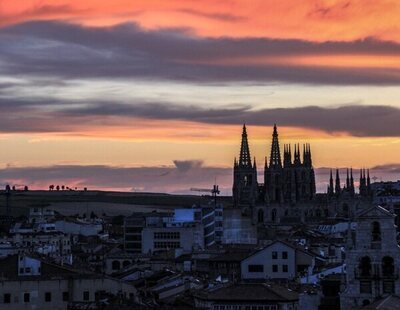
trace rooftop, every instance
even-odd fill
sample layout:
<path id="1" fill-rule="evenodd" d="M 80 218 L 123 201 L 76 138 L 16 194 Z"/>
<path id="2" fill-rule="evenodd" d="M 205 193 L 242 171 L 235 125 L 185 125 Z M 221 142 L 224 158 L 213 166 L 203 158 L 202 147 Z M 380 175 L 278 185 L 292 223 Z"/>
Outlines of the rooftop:
<path id="1" fill-rule="evenodd" d="M 299 297 L 298 293 L 276 284 L 268 283 L 239 283 L 207 291 L 204 291 L 196 295 L 197 298 L 218 301 L 226 300 L 235 301 L 262 301 L 275 302 L 294 301 L 298 301 Z"/>

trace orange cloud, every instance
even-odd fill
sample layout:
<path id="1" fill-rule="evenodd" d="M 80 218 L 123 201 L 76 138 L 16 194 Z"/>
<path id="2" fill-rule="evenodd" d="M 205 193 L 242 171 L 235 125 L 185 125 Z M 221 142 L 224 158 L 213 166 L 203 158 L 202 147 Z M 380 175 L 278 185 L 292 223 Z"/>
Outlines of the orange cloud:
<path id="1" fill-rule="evenodd" d="M 192 28 L 198 35 L 216 37 L 220 36 L 245 37 L 297 38 L 316 41 L 337 40 L 351 40 L 369 37 L 375 37 L 387 40 L 400 41 L 400 27 L 397 19 L 400 14 L 400 2 L 396 0 L 310 0 L 306 1 L 288 0 L 216 1 L 210 0 L 196 1 L 168 0 L 149 0 L 143 1 L 121 0 L 108 1 L 100 0 L 75 1 L 59 0 L 45 0 L 41 1 L 29 0 L 20 1 L 8 0 L 3 0 L 0 6 L 0 25 L 4 26 L 9 24 L 38 19 L 47 20 L 66 20 L 93 25 L 110 25 L 122 22 L 136 22 L 145 28 L 176 27 Z"/>

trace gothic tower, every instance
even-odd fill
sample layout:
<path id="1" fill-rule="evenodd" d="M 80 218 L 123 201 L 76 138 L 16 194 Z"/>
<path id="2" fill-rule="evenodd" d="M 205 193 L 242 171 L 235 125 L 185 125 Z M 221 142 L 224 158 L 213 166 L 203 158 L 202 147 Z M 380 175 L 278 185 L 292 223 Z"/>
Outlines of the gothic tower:
<path id="1" fill-rule="evenodd" d="M 385 297 L 389 295 L 400 293 L 400 281 L 399 277 L 400 255 L 400 249 L 397 243 L 396 236 L 396 227 L 394 223 L 394 215 L 385 209 L 379 206 L 374 206 L 360 212 L 356 218 L 356 223 L 357 227 L 355 233 L 351 234 L 349 229 L 346 250 L 346 286 L 344 291 L 341 295 L 341 309 L 359 309 L 364 305 L 372 303 L 375 299 Z"/>
<path id="2" fill-rule="evenodd" d="M 303 158 L 301 158 L 300 144 L 294 145 L 294 155 L 292 161 L 292 149 L 290 145 L 284 145 L 283 162 L 283 166 L 281 161 L 280 148 L 277 129 L 276 125 L 274 125 L 269 166 L 266 163 L 264 176 L 265 180 L 265 201 L 268 203 L 289 203 L 294 204 L 298 202 L 304 202 L 312 200 L 316 193 L 315 176 L 312 164 L 311 148 L 309 144 L 303 145 Z"/>
<path id="3" fill-rule="evenodd" d="M 235 157 L 234 166 L 233 198 L 235 206 L 253 206 L 257 200 L 258 192 L 257 174 L 256 161 L 252 164 L 248 142 L 247 132 L 245 124 L 243 127 L 242 138 L 239 158 L 238 162 Z"/>
<path id="4" fill-rule="evenodd" d="M 273 130 L 271 149 L 270 156 L 269 166 L 265 167 L 264 177 L 265 191 L 265 199 L 267 203 L 278 203 L 283 202 L 283 169 L 281 159 L 280 149 L 277 128 L 275 123 Z"/>

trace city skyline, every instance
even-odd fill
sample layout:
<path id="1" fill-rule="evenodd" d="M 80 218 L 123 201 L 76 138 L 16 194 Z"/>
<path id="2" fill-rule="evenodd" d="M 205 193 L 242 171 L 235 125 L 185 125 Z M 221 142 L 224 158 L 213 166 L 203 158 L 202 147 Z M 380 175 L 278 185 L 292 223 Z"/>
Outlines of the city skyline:
<path id="1" fill-rule="evenodd" d="M 248 124 L 251 151 L 260 168 L 270 146 L 272 125 L 277 122 L 282 143 L 311 143 L 319 190 L 326 188 L 329 168 L 371 168 L 373 176 L 389 180 L 399 179 L 400 163 L 397 157 L 400 151 L 399 126 L 400 39 L 397 19 L 400 5 L 394 1 L 257 1 L 250 5 L 242 1 L 227 1 L 198 3 L 194 1 L 112 1 L 85 1 L 84 5 L 71 1 L 28 1 L 18 2 L 5 0 L 0 5 L 0 124 L 1 162 L 0 183 L 26 184 L 34 188 L 45 188 L 52 183 L 103 189 L 184 192 L 190 179 L 194 186 L 212 185 L 216 176 L 224 188 L 231 187 L 233 158 L 238 155 L 242 123 Z"/>

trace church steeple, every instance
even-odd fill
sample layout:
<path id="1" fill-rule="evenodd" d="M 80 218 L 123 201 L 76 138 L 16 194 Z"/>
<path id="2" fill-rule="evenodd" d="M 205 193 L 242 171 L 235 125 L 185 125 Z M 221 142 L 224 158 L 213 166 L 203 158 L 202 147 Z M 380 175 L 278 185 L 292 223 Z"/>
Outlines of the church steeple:
<path id="1" fill-rule="evenodd" d="M 333 177 L 332 168 L 330 171 L 330 176 L 328 190 L 328 195 L 333 196 L 334 192 L 334 184 Z"/>
<path id="2" fill-rule="evenodd" d="M 303 162 L 306 167 L 312 167 L 312 163 L 311 152 L 310 146 L 307 142 L 304 147 L 305 148 L 304 153 L 304 155 Z"/>
<path id="3" fill-rule="evenodd" d="M 258 195 L 257 170 L 255 157 L 253 164 L 250 156 L 250 151 L 248 141 L 247 130 L 245 125 L 243 125 L 240 153 L 238 161 L 234 160 L 234 169 L 233 174 L 234 174 L 232 191 L 234 203 L 235 206 L 248 205 L 254 205 L 257 199 Z"/>
<path id="4" fill-rule="evenodd" d="M 291 157 L 290 144 L 285 144 L 284 147 L 284 167 L 290 167 L 292 163 L 291 161 Z"/>
<path id="5" fill-rule="evenodd" d="M 335 184 L 336 182 L 335 187 L 335 192 L 337 195 L 340 194 L 341 190 L 340 178 L 339 173 L 339 169 L 336 169 L 336 177 Z"/>
<path id="6" fill-rule="evenodd" d="M 247 134 L 246 126 L 244 123 L 243 128 L 242 137 L 240 153 L 239 160 L 239 166 L 242 167 L 252 167 L 252 165 L 251 160 Z"/>
<path id="7" fill-rule="evenodd" d="M 280 151 L 277 127 L 275 123 L 274 126 L 271 150 L 270 161 L 270 168 L 276 167 L 281 168 L 282 168 L 282 165 Z"/>
<path id="8" fill-rule="evenodd" d="M 351 167 L 350 169 L 350 190 L 353 195 L 355 194 L 354 180 L 353 175 L 353 171 Z"/>
<path id="9" fill-rule="evenodd" d="M 300 146 L 301 145 L 297 144 L 297 147 L 295 143 L 294 163 L 293 161 L 294 166 L 295 165 L 301 165 L 300 152 Z"/>

